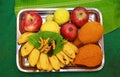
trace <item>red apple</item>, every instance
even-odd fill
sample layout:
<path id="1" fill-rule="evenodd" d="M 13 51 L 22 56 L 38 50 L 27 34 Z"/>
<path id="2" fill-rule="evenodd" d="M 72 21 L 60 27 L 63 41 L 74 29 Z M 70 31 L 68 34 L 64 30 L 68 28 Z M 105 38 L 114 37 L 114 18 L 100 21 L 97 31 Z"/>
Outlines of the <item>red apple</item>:
<path id="1" fill-rule="evenodd" d="M 20 20 L 19 21 L 19 30 L 21 33 L 22 34 L 27 31 L 24 30 L 23 23 L 24 23 L 22 19 Z"/>
<path id="2" fill-rule="evenodd" d="M 78 30 L 76 26 L 74 24 L 70 23 L 66 23 L 62 25 L 60 29 L 60 32 L 64 39 L 68 40 L 69 41 L 73 41 L 77 36 Z"/>
<path id="3" fill-rule="evenodd" d="M 74 23 L 77 27 L 81 27 L 82 26 L 87 22 L 88 22 L 89 16 L 89 14 L 86 8 L 82 7 L 77 7 L 73 9 L 70 15 L 71 22 Z"/>
<path id="4" fill-rule="evenodd" d="M 25 31 L 34 32 L 38 31 L 38 29 L 39 31 L 42 24 L 42 19 L 40 15 L 41 14 L 36 13 L 38 12 L 31 12 L 33 11 L 24 13 L 22 18 L 21 23 L 23 25 L 21 25 Z"/>

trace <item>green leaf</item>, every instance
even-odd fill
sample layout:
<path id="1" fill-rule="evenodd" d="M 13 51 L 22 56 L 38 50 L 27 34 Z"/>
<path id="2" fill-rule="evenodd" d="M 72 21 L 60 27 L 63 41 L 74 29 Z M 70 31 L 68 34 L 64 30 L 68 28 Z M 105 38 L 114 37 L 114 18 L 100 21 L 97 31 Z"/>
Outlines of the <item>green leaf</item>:
<path id="1" fill-rule="evenodd" d="M 39 32 L 32 35 L 27 38 L 29 38 L 29 42 L 37 48 L 39 48 L 40 44 L 39 41 L 38 43 L 40 36 L 43 40 L 44 39 L 50 38 L 49 42 L 51 42 L 53 39 L 56 43 L 56 47 L 54 51 L 53 50 L 53 55 L 54 55 L 61 51 L 63 47 L 64 41 L 63 37 L 59 34 L 54 32 L 46 31 L 42 31 L 44 32 Z"/>

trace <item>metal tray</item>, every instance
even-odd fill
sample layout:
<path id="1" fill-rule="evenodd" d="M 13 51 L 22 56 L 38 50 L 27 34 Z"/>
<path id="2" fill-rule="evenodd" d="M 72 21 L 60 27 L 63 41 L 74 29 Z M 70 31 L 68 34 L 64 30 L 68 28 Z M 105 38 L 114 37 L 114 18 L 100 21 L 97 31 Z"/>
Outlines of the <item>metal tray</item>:
<path id="1" fill-rule="evenodd" d="M 98 43 L 101 48 L 103 52 L 103 58 L 101 64 L 98 66 L 93 68 L 89 68 L 81 66 L 77 67 L 79 66 L 70 66 L 70 65 L 65 67 L 65 68 L 60 69 L 59 72 L 87 72 L 98 71 L 102 69 L 104 65 L 105 60 L 104 57 L 105 59 L 104 50 L 104 44 L 103 35 L 102 37 Z M 34 67 L 34 68 L 29 66 L 29 64 L 27 60 L 27 58 L 25 58 L 21 57 L 19 50 L 20 50 L 21 45 L 18 45 L 17 40 L 16 41 L 16 63 L 19 70 L 23 72 L 44 72 L 40 70 L 38 70 L 38 69 Z M 44 22 L 45 22 L 45 18 L 49 13 L 49 15 L 54 13 L 54 11 L 58 8 L 31 8 L 29 9 L 24 9 L 19 12 L 17 18 L 17 37 L 15 38 L 19 39 L 18 38 L 21 34 L 19 30 L 19 24 L 20 26 L 19 22 L 20 22 L 19 20 L 22 14 L 23 13 L 27 11 L 36 11 L 41 14 L 43 21 Z M 87 8 L 87 9 L 89 13 L 89 20 L 92 21 L 97 21 L 101 23 L 102 24 L 103 24 L 102 21 L 102 15 L 100 11 L 98 9 L 94 8 Z M 73 10 L 73 8 L 65 8 L 69 11 Z M 52 72 L 57 72 L 53 70 Z"/>

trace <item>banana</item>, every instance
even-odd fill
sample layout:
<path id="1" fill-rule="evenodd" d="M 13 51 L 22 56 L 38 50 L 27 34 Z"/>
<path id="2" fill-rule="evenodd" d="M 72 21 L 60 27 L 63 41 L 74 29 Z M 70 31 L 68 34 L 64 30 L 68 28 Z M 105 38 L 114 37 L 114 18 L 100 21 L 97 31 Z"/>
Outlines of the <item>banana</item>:
<path id="1" fill-rule="evenodd" d="M 40 58 L 40 63 L 41 69 L 46 70 L 47 70 L 49 66 L 49 62 L 47 54 L 43 53 L 41 53 Z"/>
<path id="2" fill-rule="evenodd" d="M 62 64 L 67 65 L 70 63 L 69 57 L 62 51 L 61 51 L 57 54 L 56 55 L 58 59 L 59 59 Z"/>
<path id="3" fill-rule="evenodd" d="M 77 49 L 73 49 L 73 47 L 71 43 L 67 42 L 64 44 L 63 51 L 68 57 L 69 57 L 73 59 L 75 58 L 75 54 Z"/>
<path id="4" fill-rule="evenodd" d="M 60 62 L 60 66 L 61 68 L 65 67 L 65 64 L 64 64 Z"/>
<path id="5" fill-rule="evenodd" d="M 18 44 L 20 44 L 24 43 L 28 41 L 28 36 L 33 35 L 31 34 L 35 34 L 30 32 L 25 32 L 25 33 L 21 35 L 18 39 Z"/>
<path id="6" fill-rule="evenodd" d="M 25 56 L 29 55 L 32 50 L 33 50 L 34 46 L 28 42 L 24 44 L 21 48 L 20 53 L 21 51 L 21 56 L 25 57 Z"/>
<path id="7" fill-rule="evenodd" d="M 53 69 L 52 65 L 51 65 L 49 61 L 48 66 L 47 72 L 48 71 L 52 71 Z"/>
<path id="8" fill-rule="evenodd" d="M 66 44 L 65 46 L 64 44 L 63 51 L 67 56 L 71 58 L 75 58 L 75 52 Z"/>
<path id="9" fill-rule="evenodd" d="M 73 52 L 74 50 L 76 54 L 78 51 L 78 47 L 73 44 L 69 42 L 67 42 L 67 46 L 68 44 L 72 50 L 73 48 Z"/>
<path id="10" fill-rule="evenodd" d="M 36 68 L 43 70 L 43 64 L 41 68 L 41 65 L 40 56 L 39 59 L 36 66 L 38 67 Z M 51 67 L 50 61 L 47 66 L 48 66 L 46 70 L 45 68 L 44 70 L 51 71 L 53 70 L 52 65 Z M 42 54 L 43 56 L 44 54 L 45 53 Z M 41 56 L 41 54 L 39 55 Z M 45 67 L 45 66 L 44 65 L 44 67 Z"/>
<path id="11" fill-rule="evenodd" d="M 60 63 L 56 56 L 54 55 L 50 57 L 49 56 L 49 60 L 52 66 L 55 70 L 59 70 L 60 68 Z"/>
<path id="12" fill-rule="evenodd" d="M 39 58 L 40 53 L 38 49 L 34 48 L 31 52 L 29 56 L 28 57 L 28 61 L 30 65 L 30 66 L 34 67 L 36 65 Z"/>
<path id="13" fill-rule="evenodd" d="M 43 69 L 41 68 L 40 59 L 41 53 L 40 53 L 38 61 L 36 67 L 39 69 Z"/>
<path id="14" fill-rule="evenodd" d="M 73 62 L 74 59 L 73 58 L 69 58 L 70 62 Z"/>

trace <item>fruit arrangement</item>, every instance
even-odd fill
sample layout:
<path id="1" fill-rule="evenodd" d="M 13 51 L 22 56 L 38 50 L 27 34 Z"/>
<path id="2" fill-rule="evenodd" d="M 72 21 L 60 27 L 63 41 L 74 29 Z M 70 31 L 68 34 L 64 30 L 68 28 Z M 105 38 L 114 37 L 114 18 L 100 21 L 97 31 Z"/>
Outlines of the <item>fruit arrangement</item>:
<path id="1" fill-rule="evenodd" d="M 98 66 L 101 64 L 103 57 L 103 52 L 101 48 L 98 43 L 101 38 L 102 38 L 103 32 L 103 28 L 102 24 L 96 21 L 89 21 L 89 13 L 87 9 L 83 7 L 76 7 L 71 11 L 69 11 L 64 8 L 62 8 L 56 9 L 52 15 L 46 15 L 44 23 L 42 17 L 39 12 L 35 11 L 32 11 L 24 12 L 19 20 L 19 30 L 21 34 L 18 38 L 17 41 L 18 44 L 22 46 L 20 48 L 19 50 L 20 56 L 24 58 L 27 58 L 28 64 L 29 62 L 29 67 L 35 68 L 41 71 L 54 71 L 52 70 L 58 71 L 61 69 L 66 67 L 67 66 L 74 66 L 81 67 L 83 66 L 87 68 L 93 68 Z"/>
<path id="2" fill-rule="evenodd" d="M 48 71 L 52 71 L 53 69 L 57 71 L 58 69 L 59 71 L 61 67 L 62 68 L 69 64 L 73 61 L 75 57 L 76 51 L 78 51 L 78 48 L 76 46 L 69 42 L 64 40 L 63 39 L 61 35 L 57 33 L 48 31 L 45 31 L 36 33 L 26 32 L 24 33 L 19 37 L 18 42 L 20 44 L 22 44 L 22 46 L 20 50 L 21 55 L 22 57 L 26 57 L 26 56 L 28 57 L 28 61 L 31 67 L 36 67 L 41 70 Z"/>

